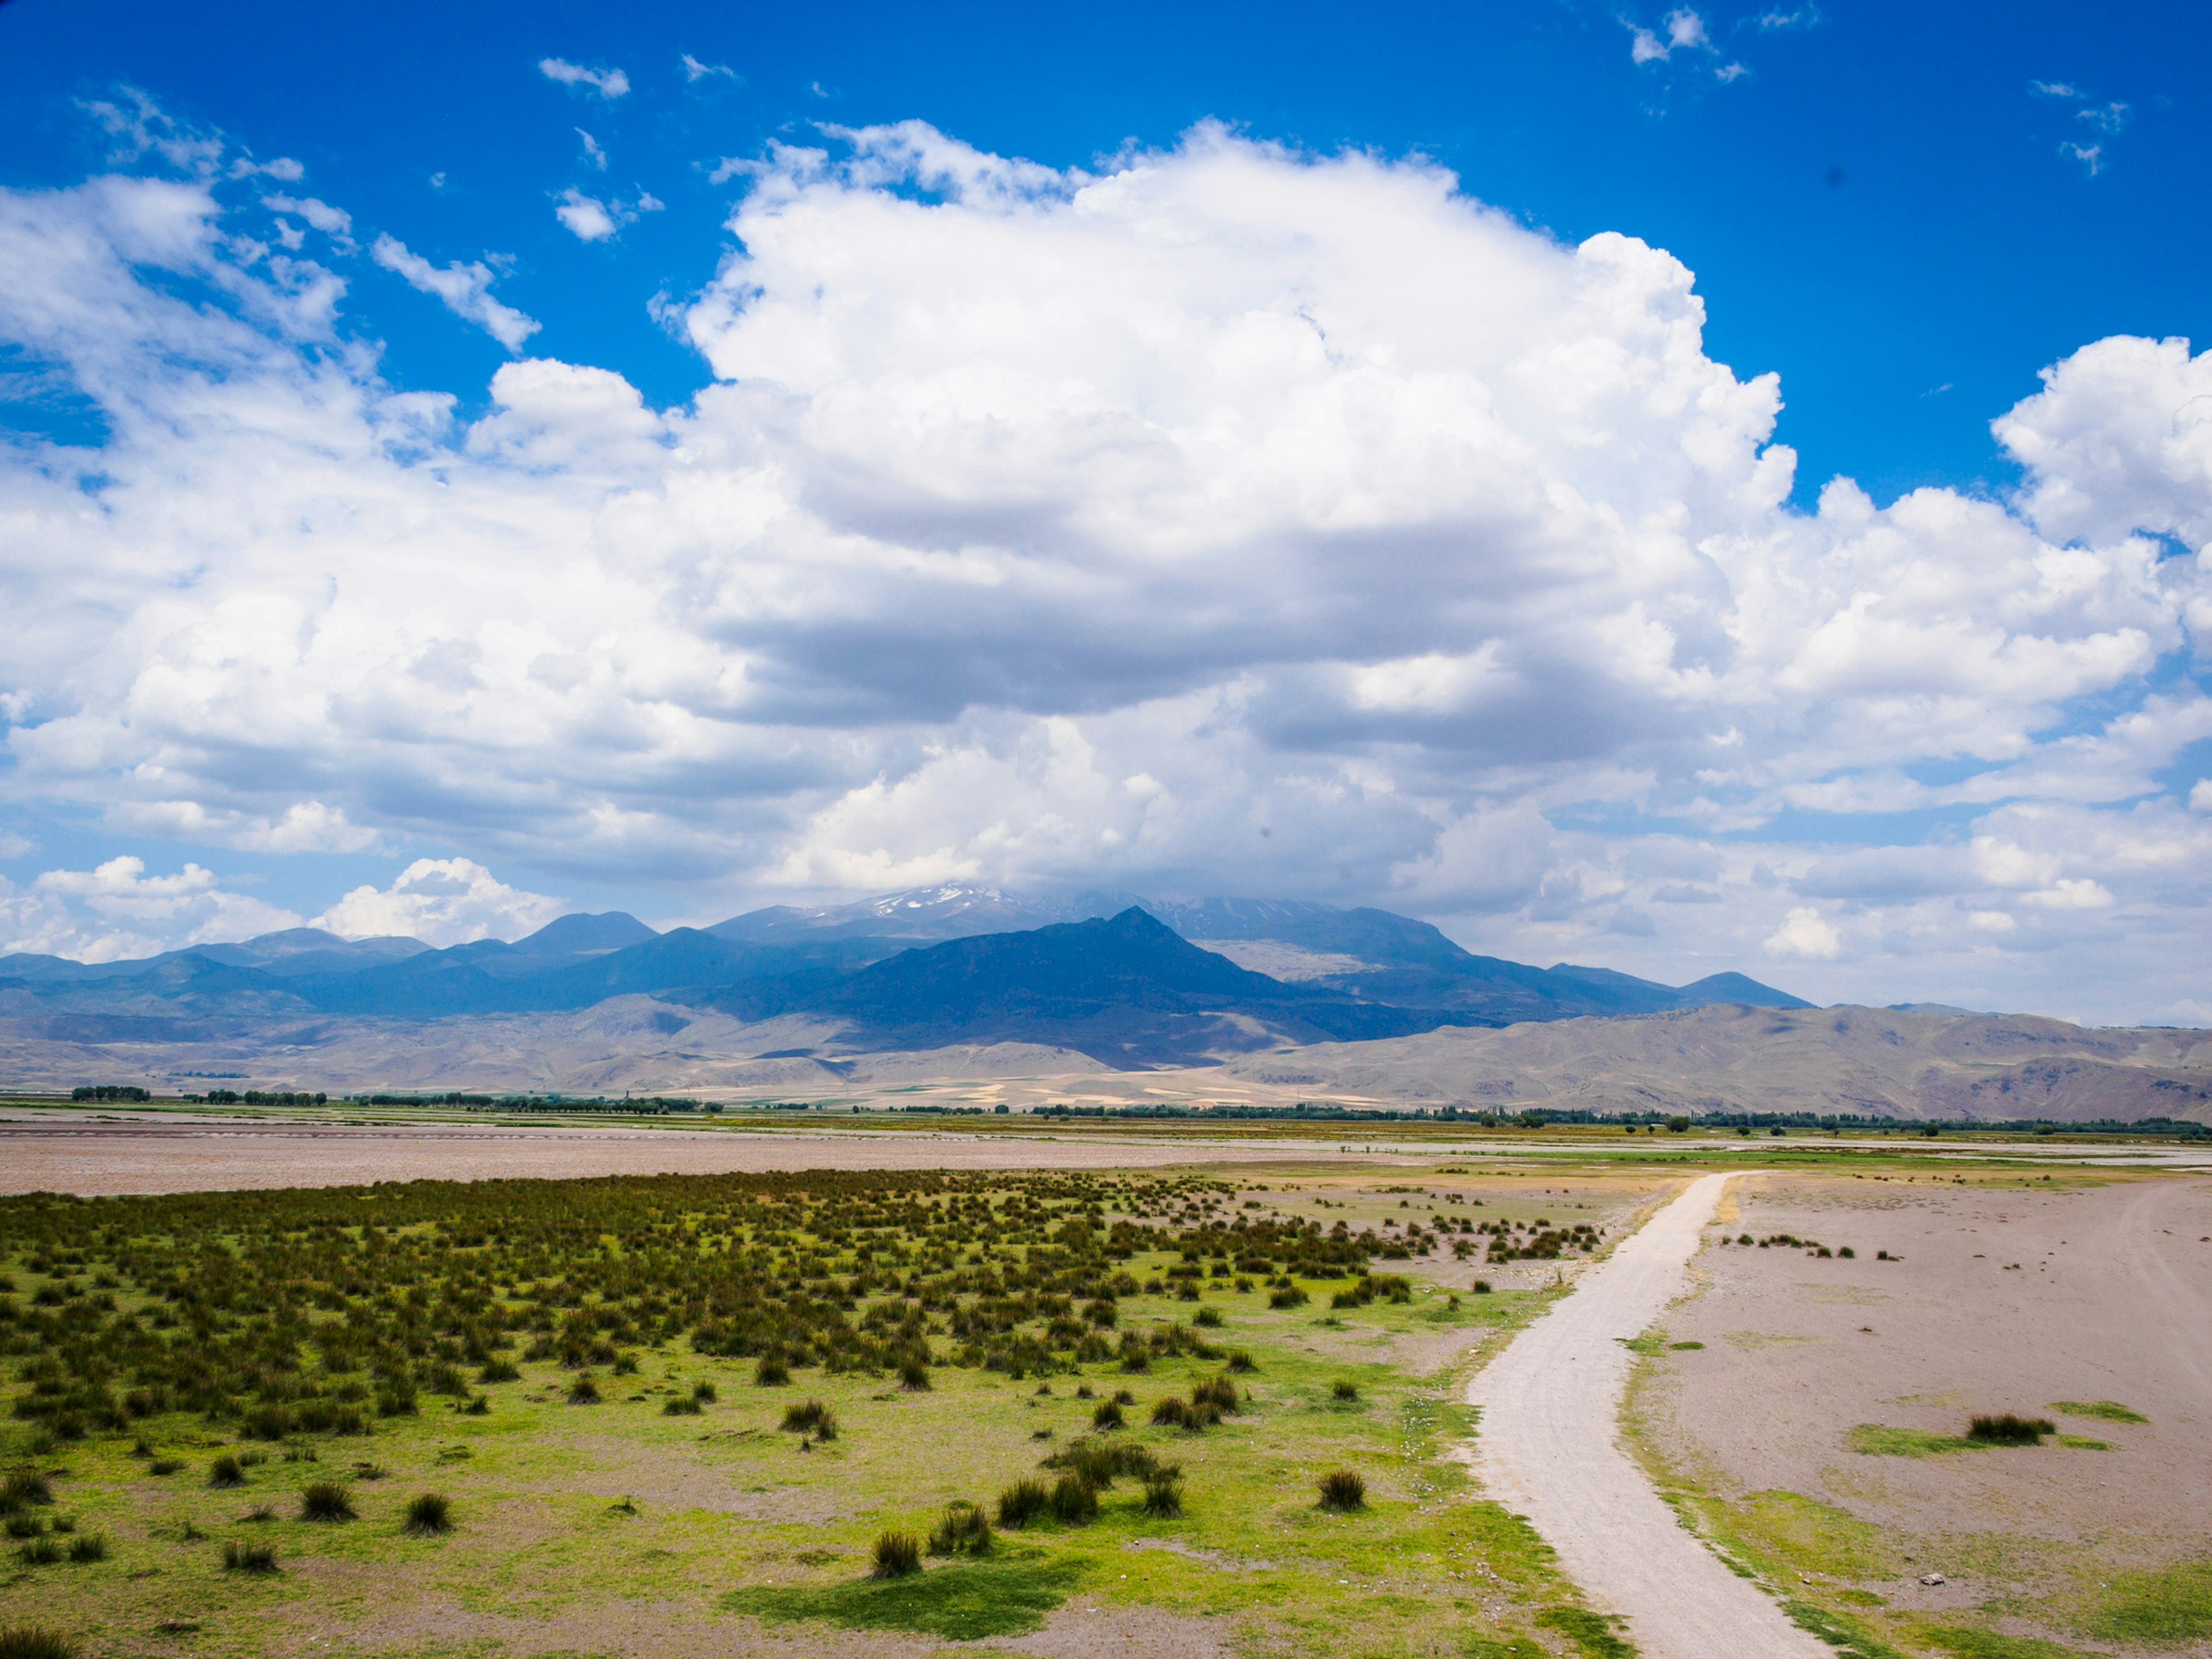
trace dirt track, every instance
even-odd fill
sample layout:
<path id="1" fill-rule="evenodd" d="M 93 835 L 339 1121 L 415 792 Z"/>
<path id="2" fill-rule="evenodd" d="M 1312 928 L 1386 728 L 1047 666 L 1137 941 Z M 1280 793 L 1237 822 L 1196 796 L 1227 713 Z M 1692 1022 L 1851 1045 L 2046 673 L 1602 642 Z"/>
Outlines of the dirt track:
<path id="1" fill-rule="evenodd" d="M 1796 1626 L 1758 1588 L 1733 1573 L 1684 1528 L 1615 1440 L 1632 1357 L 1623 1343 L 1642 1333 L 1687 1285 L 1685 1269 L 1729 1176 L 1716 1173 L 1698 1178 L 1504 1352 L 1469 1385 L 1468 1401 L 1481 1408 L 1475 1468 L 1490 1493 L 1531 1522 L 1599 1611 L 1626 1617 L 1628 1636 L 1647 1659 L 1828 1659 L 1829 1649 Z"/>

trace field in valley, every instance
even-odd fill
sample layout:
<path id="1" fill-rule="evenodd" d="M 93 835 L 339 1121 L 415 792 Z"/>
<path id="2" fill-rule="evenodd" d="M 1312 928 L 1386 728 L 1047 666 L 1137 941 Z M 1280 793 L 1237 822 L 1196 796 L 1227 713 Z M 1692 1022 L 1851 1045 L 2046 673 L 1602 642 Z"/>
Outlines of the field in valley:
<path id="1" fill-rule="evenodd" d="M 101 1655 L 1036 1654 L 1617 1656 L 1633 1652 L 1632 1624 L 1588 1602 L 1528 1527 L 1482 1495 L 1468 1472 L 1467 1379 L 1692 1173 L 1746 1167 L 1694 1268 L 1702 1288 L 1641 1340 L 1631 1439 L 1688 1519 L 1847 1653 L 2012 1659 L 2203 1652 L 2212 1636 L 2212 1578 L 2201 1497 L 2212 1468 L 2204 1299 L 2212 1191 L 2203 1175 L 2090 1168 L 2140 1147 L 1744 1142 L 1721 1136 L 1382 1137 L 1072 1133 L 685 1133 L 617 1125 L 504 1133 L 467 1124 L 183 1125 L 190 1141 L 77 1115 L 79 1176 L 94 1189 L 179 1183 L 234 1190 L 0 1199 L 10 1571 L 0 1586 L 0 1628 L 44 1624 Z M 1961 1446 L 1971 1414 L 2049 1414 L 2057 1431 L 2038 1446 Z M 441 1170 L 487 1180 L 269 1186 L 328 1155 L 358 1182 Z M 876 1551 L 885 1533 L 912 1535 L 920 1571 L 882 1575 Z M 1322 1483 L 1340 1470 L 1364 1484 L 1358 1501 L 1331 1507 Z"/>

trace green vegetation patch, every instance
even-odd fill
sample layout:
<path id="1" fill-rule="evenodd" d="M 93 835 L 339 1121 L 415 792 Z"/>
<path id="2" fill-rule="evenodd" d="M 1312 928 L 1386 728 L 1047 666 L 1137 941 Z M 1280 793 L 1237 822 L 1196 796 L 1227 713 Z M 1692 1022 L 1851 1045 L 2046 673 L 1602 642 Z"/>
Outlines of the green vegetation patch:
<path id="1" fill-rule="evenodd" d="M 2048 1408 L 2069 1416 L 2089 1418 L 2109 1422 L 2134 1425 L 2148 1424 L 2148 1417 L 2119 1402 L 2109 1401 L 2063 1401 L 2051 1403 Z"/>
<path id="2" fill-rule="evenodd" d="M 2116 1578 L 2087 1620 L 2086 1633 L 2106 1640 L 2155 1646 L 2177 1645 L 2212 1638 L 2212 1559 L 2180 1563 L 2160 1570 L 2123 1575 Z"/>
<path id="3" fill-rule="evenodd" d="M 1638 1650 L 1616 1632 L 1610 1620 L 1584 1608 L 1558 1605 L 1538 1613 L 1534 1621 L 1539 1627 L 1559 1632 L 1575 1643 L 1582 1653 L 1592 1659 L 1632 1659 Z"/>
<path id="4" fill-rule="evenodd" d="M 1738 1505 L 1741 1519 L 1790 1566 L 1801 1571 L 1849 1579 L 1888 1576 L 1899 1570 L 1893 1552 L 1884 1541 L 1881 1529 L 1842 1509 L 1790 1491 L 1778 1489 L 1751 1493 Z"/>
<path id="5" fill-rule="evenodd" d="M 1923 1625 L 1915 1631 L 1919 1639 L 1951 1659 L 2084 1659 L 2076 1650 L 2042 1638 L 2012 1636 L 1969 1626 Z"/>
<path id="6" fill-rule="evenodd" d="M 968 1641 L 1031 1632 L 1077 1588 L 1086 1564 L 1082 1558 L 955 1563 L 904 1578 L 850 1580 L 823 1586 L 744 1588 L 724 1595 L 720 1604 L 727 1610 L 775 1622 L 819 1621 L 852 1629 L 896 1630 L 931 1634 L 947 1640 Z"/>
<path id="7" fill-rule="evenodd" d="M 1868 1455 L 1918 1457 L 1962 1451 L 1990 1450 L 1996 1443 L 1912 1429 L 1871 1424 L 1854 1425 L 1845 1438 L 1850 1450 Z"/>
<path id="8" fill-rule="evenodd" d="M 1785 1598 L 1781 1606 L 1795 1623 L 1834 1649 L 1841 1659 L 1911 1659 L 1908 1656 L 1875 1637 L 1856 1621 L 1806 1601 Z"/>
<path id="9" fill-rule="evenodd" d="M 2110 1443 L 2097 1438 L 2064 1434 L 2060 1434 L 2058 1437 L 2059 1443 L 2065 1448 L 2077 1449 L 2107 1450 L 2112 1449 Z"/>

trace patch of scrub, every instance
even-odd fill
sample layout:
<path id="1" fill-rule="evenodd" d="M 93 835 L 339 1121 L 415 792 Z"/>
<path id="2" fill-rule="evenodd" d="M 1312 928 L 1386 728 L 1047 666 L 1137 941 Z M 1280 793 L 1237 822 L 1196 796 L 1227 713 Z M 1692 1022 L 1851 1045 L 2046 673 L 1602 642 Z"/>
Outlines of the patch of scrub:
<path id="1" fill-rule="evenodd" d="M 1869 1423 L 1854 1426 L 1845 1438 L 1850 1450 L 1868 1455 L 1918 1457 L 1962 1451 L 1990 1450 L 1996 1443 Z"/>
<path id="2" fill-rule="evenodd" d="M 2070 1435 L 2062 1433 L 2057 1437 L 2060 1446 L 2075 1449 L 2112 1450 L 2111 1443 L 2096 1438 Z"/>
<path id="3" fill-rule="evenodd" d="M 2112 1581 L 2109 1591 L 2100 1597 L 2086 1624 L 2085 1633 L 2108 1641 L 2162 1646 L 2212 1639 L 2212 1558 L 2181 1563 L 2160 1570 L 2121 1575 Z"/>
<path id="4" fill-rule="evenodd" d="M 1819 1340 L 1812 1337 L 1775 1334 L 1747 1330 L 1727 1333 L 1725 1340 L 1735 1347 L 1748 1351 L 1756 1351 L 1812 1343 Z"/>
<path id="5" fill-rule="evenodd" d="M 2062 1401 L 2050 1403 L 2049 1408 L 2066 1415 L 2088 1418 L 2110 1422 L 2134 1425 L 2146 1425 L 2150 1420 L 2147 1416 L 2119 1402 L 2109 1401 Z"/>
<path id="6" fill-rule="evenodd" d="M 906 1577 L 889 1580 L 858 1579 L 817 1586 L 743 1588 L 720 1598 L 724 1609 L 775 1622 L 819 1621 L 847 1628 L 908 1631 L 960 1641 L 1019 1635 L 1038 1628 L 1078 1586 L 1085 1564 L 1079 1559 L 958 1563 Z"/>

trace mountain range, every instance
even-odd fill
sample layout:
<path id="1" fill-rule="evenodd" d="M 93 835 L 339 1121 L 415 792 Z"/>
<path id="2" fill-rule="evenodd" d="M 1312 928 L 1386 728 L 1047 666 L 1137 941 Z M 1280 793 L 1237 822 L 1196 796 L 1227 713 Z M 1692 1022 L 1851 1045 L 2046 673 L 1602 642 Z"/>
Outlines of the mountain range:
<path id="1" fill-rule="evenodd" d="M 922 1049 L 1013 1042 L 1070 1049 L 1119 1068 L 1194 1063 L 1256 1049 L 1400 1036 L 1440 1028 L 1658 1012 L 1723 1002 L 1803 1008 L 1802 1000 L 1732 973 L 1678 988 L 1571 963 L 1541 969 L 1467 952 L 1431 925 L 1381 910 L 1284 901 L 1137 902 L 1126 894 L 1081 894 L 1055 900 L 946 886 L 830 907 L 770 907 L 704 928 L 655 930 L 625 913 L 566 915 L 520 941 L 483 940 L 439 950 L 404 937 L 350 940 L 306 927 L 133 961 L 92 964 L 23 953 L 0 958 L 0 1016 L 21 1034 L 87 1042 L 185 1040 L 193 1030 L 239 1036 L 252 1025 L 338 1016 L 412 1020 L 576 1011 L 632 994 L 756 1023 L 793 1015 L 835 1024 L 845 1049 Z"/>

